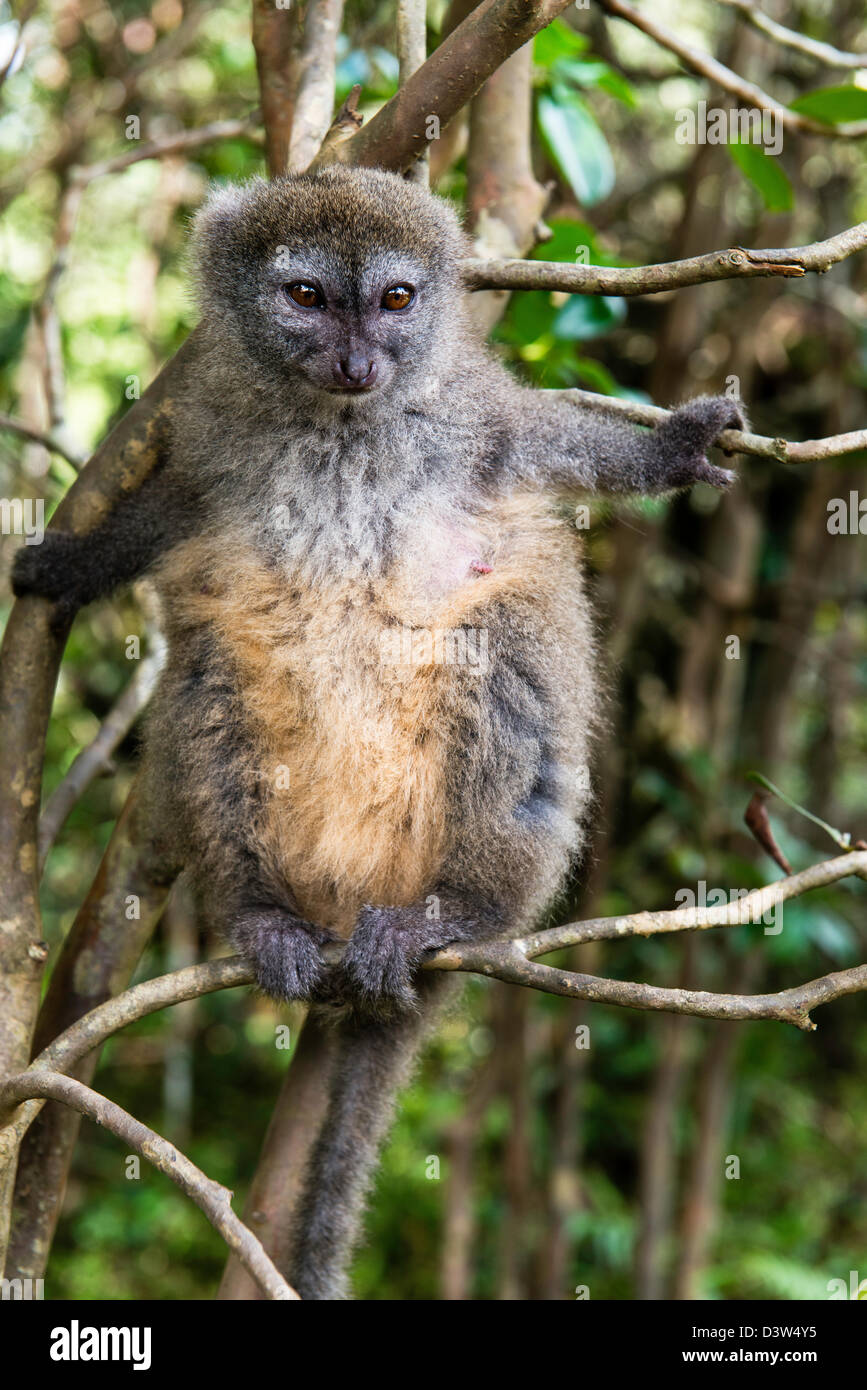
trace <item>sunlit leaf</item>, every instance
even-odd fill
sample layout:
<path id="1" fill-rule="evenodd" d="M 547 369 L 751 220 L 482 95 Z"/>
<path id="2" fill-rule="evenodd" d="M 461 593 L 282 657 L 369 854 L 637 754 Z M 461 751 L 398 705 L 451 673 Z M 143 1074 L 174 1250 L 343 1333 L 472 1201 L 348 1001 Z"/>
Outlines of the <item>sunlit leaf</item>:
<path id="1" fill-rule="evenodd" d="M 587 50 L 588 40 L 561 20 L 555 19 L 550 25 L 538 32 L 534 40 L 533 61 L 537 66 L 546 68 L 562 57 L 575 56 Z"/>
<path id="2" fill-rule="evenodd" d="M 551 96 L 542 95 L 538 101 L 539 119 L 545 142 L 551 157 L 581 203 L 591 206 L 606 197 L 614 186 L 615 176 L 614 163 L 605 137 L 582 101 L 575 97 L 555 101 Z"/>
<path id="3" fill-rule="evenodd" d="M 849 85 L 843 85 L 817 89 L 802 96 L 790 103 L 790 109 L 798 113 L 829 124 L 836 124 L 867 119 L 867 89 Z"/>

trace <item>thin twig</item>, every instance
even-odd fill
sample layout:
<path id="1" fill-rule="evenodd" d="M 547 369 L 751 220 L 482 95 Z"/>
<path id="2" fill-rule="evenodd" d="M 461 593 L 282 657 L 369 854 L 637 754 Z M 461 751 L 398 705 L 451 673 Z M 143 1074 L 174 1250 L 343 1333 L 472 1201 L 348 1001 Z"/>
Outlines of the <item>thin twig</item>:
<path id="1" fill-rule="evenodd" d="M 651 19 L 625 0 L 600 0 L 602 7 L 614 17 L 622 19 L 644 32 L 656 42 L 676 55 L 686 66 L 730 93 L 749 106 L 773 113 L 786 129 L 831 137 L 860 138 L 867 134 L 867 120 L 831 125 L 791 110 L 756 85 L 747 81 L 710 55 L 683 42 L 675 32 Z"/>
<path id="2" fill-rule="evenodd" d="M 93 779 L 105 768 L 110 758 L 150 699 L 162 668 L 165 654 L 165 643 L 160 634 L 155 632 L 152 639 L 152 650 L 140 663 L 136 671 L 104 721 L 94 739 L 78 753 L 64 777 L 47 800 L 40 817 L 39 828 L 39 868 L 41 873 L 48 854 L 69 814 Z"/>
<path id="3" fill-rule="evenodd" d="M 72 171 L 72 178 L 76 184 L 85 185 L 97 178 L 122 171 L 136 163 L 153 158 L 163 158 L 191 151 L 213 142 L 243 137 L 254 138 L 261 112 L 253 111 L 241 118 L 214 122 L 204 127 L 174 132 L 134 146 L 122 154 L 88 165 L 77 166 Z"/>
<path id="4" fill-rule="evenodd" d="M 43 1069 L 29 1069 L 4 1084 L 0 1093 L 5 1103 L 20 1103 L 35 1098 L 55 1100 L 74 1109 L 110 1131 L 174 1182 L 202 1211 L 270 1300 L 297 1300 L 299 1296 L 282 1277 L 255 1236 L 236 1215 L 231 1206 L 232 1192 L 209 1178 L 180 1151 L 116 1104 L 73 1078 Z"/>
<path id="5" fill-rule="evenodd" d="M 852 69 L 867 68 L 867 53 L 847 52 L 783 26 L 760 10 L 749 0 L 720 0 L 724 4 L 739 11 L 744 18 L 759 31 L 781 45 L 816 59 L 830 67 Z"/>
<path id="6" fill-rule="evenodd" d="M 6 430 L 23 438 L 39 444 L 64 458 L 77 470 L 83 467 L 87 456 L 81 453 L 53 431 L 42 431 L 10 416 L 0 414 L 0 430 Z"/>
<path id="7" fill-rule="evenodd" d="M 787 464 L 799 464 L 833 458 L 867 449 L 867 429 L 816 440 L 795 442 L 733 430 L 725 430 L 716 441 L 717 446 L 730 454 L 739 453 L 768 458 Z M 585 408 L 618 415 L 643 425 L 654 426 L 666 419 L 671 412 L 660 407 L 618 397 L 607 396 L 575 388 L 549 392 Z"/>
<path id="8" fill-rule="evenodd" d="M 766 913 L 780 903 L 853 875 L 867 880 L 867 851 L 854 851 L 812 865 L 799 872 L 755 890 L 729 903 L 711 907 L 694 907 L 655 912 L 644 912 L 618 917 L 590 919 L 535 933 L 515 943 L 522 952 L 531 958 L 570 946 L 597 940 L 610 940 L 743 924 L 747 922 L 759 922 Z"/>

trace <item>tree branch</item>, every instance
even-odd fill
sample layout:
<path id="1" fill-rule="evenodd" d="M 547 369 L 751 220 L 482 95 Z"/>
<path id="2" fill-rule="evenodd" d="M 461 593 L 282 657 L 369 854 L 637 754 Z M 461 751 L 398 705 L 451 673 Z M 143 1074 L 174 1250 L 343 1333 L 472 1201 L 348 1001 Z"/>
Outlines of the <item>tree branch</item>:
<path id="1" fill-rule="evenodd" d="M 816 440 L 795 442 L 733 430 L 725 430 L 715 443 L 727 453 L 740 453 L 760 457 L 772 458 L 782 463 L 795 464 L 824 460 L 867 449 L 867 429 Z M 605 396 L 575 388 L 549 392 L 585 408 L 621 416 L 643 425 L 654 426 L 666 419 L 671 412 L 657 406 L 618 397 Z"/>
<path id="2" fill-rule="evenodd" d="M 792 30 L 780 24 L 755 6 L 751 0 L 720 0 L 724 4 L 738 11 L 754 28 L 781 45 L 813 58 L 831 67 L 851 69 L 867 68 L 867 54 L 842 51 L 829 44 Z"/>
<path id="3" fill-rule="evenodd" d="M 0 414 L 0 430 L 5 430 L 29 441 L 40 444 L 50 451 L 58 454 L 65 459 L 77 470 L 81 469 L 86 461 L 87 456 L 79 451 L 55 431 L 43 431 L 5 414 Z"/>
<path id="4" fill-rule="evenodd" d="M 675 32 L 651 19 L 625 0 L 600 0 L 601 7 L 614 17 L 625 20 L 673 53 L 689 68 L 735 96 L 749 106 L 773 113 L 786 129 L 825 136 L 852 138 L 860 138 L 867 134 L 867 121 L 861 121 L 829 125 L 794 111 L 782 104 L 758 86 L 747 81 L 711 56 L 683 42 Z"/>
<path id="5" fill-rule="evenodd" d="M 861 222 L 828 239 L 802 247 L 755 249 L 732 247 L 677 261 L 637 267 L 612 267 L 525 260 L 484 260 L 468 258 L 462 264 L 463 281 L 469 290 L 503 289 L 554 290 L 572 293 L 628 296 L 654 293 L 722 280 L 769 276 L 800 277 L 809 272 L 823 273 L 849 256 L 867 248 L 867 222 Z"/>
<path id="6" fill-rule="evenodd" d="M 298 74 L 295 92 L 288 165 L 291 170 L 305 169 L 320 148 L 329 128 L 333 111 L 337 40 L 343 15 L 343 0 L 311 0 L 305 15 L 303 40 L 296 60 Z"/>
<path id="7" fill-rule="evenodd" d="M 811 1007 L 867 988 L 867 964 L 831 974 L 778 994 L 754 996 L 716 995 L 702 991 L 668 990 L 643 984 L 603 979 L 536 964 L 534 957 L 591 941 L 642 937 L 757 922 L 775 905 L 853 875 L 867 881 L 867 850 L 858 850 L 814 865 L 724 905 L 649 912 L 577 922 L 516 939 L 467 944 L 454 943 L 429 958 L 421 968 L 468 971 L 566 996 L 705 1017 L 780 1019 L 809 1031 L 814 1026 L 807 1015 Z M 36 1057 L 27 1071 L 65 1071 L 122 1027 L 166 1006 L 219 990 L 253 983 L 253 970 L 241 956 L 234 956 L 201 964 L 146 981 L 106 1001 L 66 1029 Z M 322 951 L 331 966 L 340 962 L 346 943 L 337 942 L 326 945 Z M 11 1100 L 0 1088 L 0 1118 Z M 36 1105 L 25 1117 L 27 1124 L 40 1107 Z"/>
<path id="8" fill-rule="evenodd" d="M 404 171 L 427 148 L 427 119 L 436 115 L 443 129 L 505 60 L 566 8 L 571 0 L 486 0 L 453 31 L 388 103 L 352 138 L 317 157 L 311 168 L 335 159 L 355 165 L 378 166 Z"/>
<path id="9" fill-rule="evenodd" d="M 138 145 L 123 153 L 93 164 L 77 166 L 72 172 L 72 179 L 76 184 L 85 185 L 97 178 L 122 171 L 136 163 L 153 158 L 163 158 L 177 154 L 184 154 L 210 143 L 242 137 L 255 138 L 260 112 L 254 111 L 241 118 L 214 122 L 203 127 L 175 132 Z"/>
<path id="10" fill-rule="evenodd" d="M 398 0 L 397 13 L 397 49 L 399 65 L 399 83 L 402 88 L 425 63 L 427 54 L 426 15 L 426 0 Z M 408 175 L 413 181 L 427 186 L 429 182 L 430 150 L 429 144 L 410 167 Z"/>
<path id="11" fill-rule="evenodd" d="M 271 178 L 285 174 L 288 164 L 289 145 L 294 116 L 298 52 L 300 41 L 300 7 L 294 4 L 289 9 L 277 7 L 273 0 L 252 0 L 252 41 L 255 53 L 265 135 L 266 167 Z"/>
<path id="12" fill-rule="evenodd" d="M 298 1296 L 278 1272 L 256 1237 L 240 1220 L 231 1208 L 232 1192 L 210 1179 L 180 1151 L 116 1104 L 73 1078 L 44 1069 L 29 1069 L 6 1082 L 1 1091 L 4 1102 L 23 1102 L 33 1098 L 52 1099 L 72 1108 L 113 1133 L 175 1183 L 202 1211 L 270 1300 L 297 1300 Z"/>
<path id="13" fill-rule="evenodd" d="M 133 789 L 119 817 L 92 884 L 59 951 L 39 1012 L 32 1045 L 35 1054 L 93 1009 L 126 988 L 164 906 L 170 887 L 170 877 L 154 858 L 137 827 L 136 795 Z M 9 1266 L 16 1277 L 43 1278 L 80 1123 L 79 1114 L 62 1106 L 47 1106 L 25 1134 L 14 1177 L 13 1221 L 8 1253 Z M 67 1069 L 82 1083 L 90 1085 L 97 1063 L 99 1050 L 94 1048 Z M 20 1116 L 22 1133 L 27 1117 Z"/>
<path id="14" fill-rule="evenodd" d="M 150 699 L 161 671 L 165 655 L 165 641 L 155 632 L 151 652 L 144 658 L 104 721 L 93 741 L 78 753 L 62 780 L 49 797 L 40 815 L 38 844 L 40 873 L 43 868 L 49 852 L 69 814 L 93 779 L 105 768 L 110 758 Z"/>

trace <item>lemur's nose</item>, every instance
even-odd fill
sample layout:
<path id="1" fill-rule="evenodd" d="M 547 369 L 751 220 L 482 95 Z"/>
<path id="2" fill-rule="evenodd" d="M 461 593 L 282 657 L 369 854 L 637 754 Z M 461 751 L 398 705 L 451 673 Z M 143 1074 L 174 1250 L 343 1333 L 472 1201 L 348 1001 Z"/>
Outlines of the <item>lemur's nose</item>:
<path id="1" fill-rule="evenodd" d="M 350 352 L 347 357 L 335 364 L 334 371 L 335 378 L 340 385 L 348 389 L 363 389 L 372 386 L 377 376 L 377 364 L 365 355 Z"/>

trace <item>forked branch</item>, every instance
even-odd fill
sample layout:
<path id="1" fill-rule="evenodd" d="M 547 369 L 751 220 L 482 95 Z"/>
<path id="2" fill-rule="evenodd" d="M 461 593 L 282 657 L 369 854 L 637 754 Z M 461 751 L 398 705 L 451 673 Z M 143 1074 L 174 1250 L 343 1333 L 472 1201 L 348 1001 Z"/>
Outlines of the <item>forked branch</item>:
<path id="1" fill-rule="evenodd" d="M 33 1068 L 10 1080 L 2 1089 L 6 1101 L 23 1101 L 35 1098 L 55 1100 L 79 1112 L 122 1139 L 124 1143 L 171 1179 L 204 1213 L 270 1300 L 297 1300 L 298 1296 L 278 1272 L 257 1238 L 240 1220 L 231 1208 L 231 1191 L 209 1178 L 180 1151 L 116 1104 L 75 1079 L 50 1070 Z"/>

